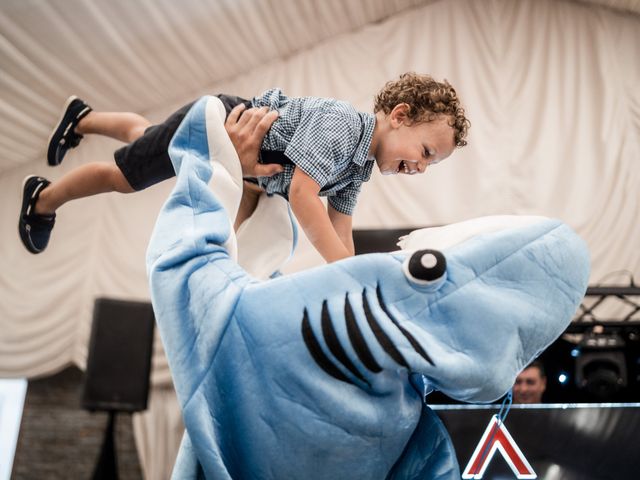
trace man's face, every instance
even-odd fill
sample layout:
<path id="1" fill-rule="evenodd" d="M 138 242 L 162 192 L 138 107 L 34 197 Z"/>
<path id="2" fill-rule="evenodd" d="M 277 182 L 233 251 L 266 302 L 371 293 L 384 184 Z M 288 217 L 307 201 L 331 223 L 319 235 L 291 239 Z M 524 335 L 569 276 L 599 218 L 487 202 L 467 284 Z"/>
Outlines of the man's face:
<path id="1" fill-rule="evenodd" d="M 542 377 L 540 370 L 536 367 L 529 367 L 519 374 L 515 382 L 513 389 L 513 402 L 526 404 L 541 403 L 542 395 L 546 388 L 546 377 Z"/>

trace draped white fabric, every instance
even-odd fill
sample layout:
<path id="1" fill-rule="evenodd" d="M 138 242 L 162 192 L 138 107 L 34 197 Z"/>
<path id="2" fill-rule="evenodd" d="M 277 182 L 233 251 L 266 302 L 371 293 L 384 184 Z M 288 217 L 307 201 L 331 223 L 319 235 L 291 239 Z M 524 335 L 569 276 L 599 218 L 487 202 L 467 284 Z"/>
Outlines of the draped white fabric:
<path id="1" fill-rule="evenodd" d="M 0 146 L 0 171 L 38 158 L 49 133 L 49 124 L 57 118 L 59 105 L 70 91 L 84 98 L 90 98 L 94 107 L 101 109 L 147 111 L 153 106 L 164 105 L 185 94 L 194 95 L 211 82 L 235 77 L 267 62 L 307 49 L 327 39 L 384 19 L 409 8 L 434 2 L 434 0 L 199 0 L 60 0 L 1 0 L 0 5 L 0 62 L 2 66 L 0 104 Z"/>
<path id="2" fill-rule="evenodd" d="M 172 385 L 162 386 L 157 385 L 151 390 L 148 407 L 148 411 L 133 416 L 134 431 L 137 449 L 146 479 L 168 479 L 174 463 L 184 431 L 180 408 Z"/>
<path id="3" fill-rule="evenodd" d="M 472 123 L 468 145 L 421 177 L 383 177 L 376 172 L 363 190 L 354 218 L 355 228 L 416 227 L 454 222 L 489 214 L 522 214 L 554 216 L 568 223 L 588 242 L 592 255 L 592 284 L 611 272 L 626 269 L 640 277 L 640 16 L 583 3 L 560 1 L 456 0 L 431 3 L 352 33 L 328 39 L 314 47 L 286 59 L 275 60 L 244 75 L 216 83 L 146 114 L 156 121 L 199 94 L 225 92 L 249 97 L 267 88 L 280 85 L 289 95 L 331 96 L 350 101 L 359 109 L 370 111 L 374 94 L 386 81 L 409 69 L 449 80 L 458 89 Z M 157 213 L 173 184 L 171 180 L 134 195 L 103 195 L 70 204 L 61 209 L 48 251 L 33 257 L 21 245 L 15 231 L 23 176 L 36 172 L 55 180 L 78 165 L 94 160 L 110 161 L 117 142 L 89 137 L 59 168 L 49 169 L 42 159 L 2 173 L 0 186 L 4 199 L 0 206 L 1 235 L 0 250 L 0 375 L 34 377 L 50 374 L 71 363 L 84 367 L 94 298 L 100 296 L 134 299 L 148 299 L 144 262 L 145 248 Z M 167 415 L 169 372 L 157 341 L 152 381 L 163 390 L 153 392 L 150 412 L 135 421 L 139 447 L 148 478 L 165 478 L 175 452 L 179 417 Z M 319 263 L 319 257 L 303 239 L 289 271 Z M 135 96 L 124 84 L 122 97 Z M 102 104 L 104 92 L 94 92 Z"/>

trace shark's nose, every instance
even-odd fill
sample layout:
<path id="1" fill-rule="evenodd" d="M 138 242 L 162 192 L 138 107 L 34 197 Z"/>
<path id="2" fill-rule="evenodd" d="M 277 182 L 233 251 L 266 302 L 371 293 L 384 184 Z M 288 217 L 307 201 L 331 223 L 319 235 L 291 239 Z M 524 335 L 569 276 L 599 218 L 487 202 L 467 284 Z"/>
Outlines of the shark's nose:
<path id="1" fill-rule="evenodd" d="M 425 249 L 414 252 L 405 262 L 405 271 L 409 279 L 417 284 L 429 285 L 433 284 L 444 278 L 446 271 L 446 260 L 443 254 L 436 250 Z"/>

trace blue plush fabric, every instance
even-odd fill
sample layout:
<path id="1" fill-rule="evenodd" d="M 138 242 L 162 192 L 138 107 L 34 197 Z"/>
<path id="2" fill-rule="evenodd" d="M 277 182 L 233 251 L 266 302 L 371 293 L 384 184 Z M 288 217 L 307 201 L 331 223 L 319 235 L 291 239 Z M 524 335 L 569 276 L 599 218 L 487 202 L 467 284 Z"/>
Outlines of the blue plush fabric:
<path id="1" fill-rule="evenodd" d="M 363 255 L 295 274 L 257 283 L 231 258 L 223 246 L 230 234 L 229 219 L 216 196 L 216 178 L 211 178 L 205 114 L 207 96 L 195 104 L 173 139 L 169 152 L 177 172 L 177 184 L 158 217 L 147 255 L 153 304 L 187 430 L 174 471 L 174 478 L 249 479 L 451 479 L 461 477 L 446 430 L 424 403 L 423 384 L 464 401 L 492 401 L 509 390 L 518 372 L 565 329 L 586 289 L 589 265 L 587 248 L 569 227 L 558 221 L 542 219 L 529 225 L 478 235 L 443 251 L 447 263 L 446 276 L 431 285 L 418 285 L 408 278 L 402 267 L 408 253 Z"/>

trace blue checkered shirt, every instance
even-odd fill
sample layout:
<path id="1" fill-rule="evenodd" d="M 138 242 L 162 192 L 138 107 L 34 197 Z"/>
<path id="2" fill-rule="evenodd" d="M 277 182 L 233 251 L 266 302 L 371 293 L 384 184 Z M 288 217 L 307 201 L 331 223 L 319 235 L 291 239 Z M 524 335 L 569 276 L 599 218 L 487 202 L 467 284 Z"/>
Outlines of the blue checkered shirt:
<path id="1" fill-rule="evenodd" d="M 300 168 L 321 187 L 319 194 L 328 197 L 329 203 L 336 211 L 352 216 L 362 184 L 370 179 L 374 161 L 367 158 L 375 123 L 374 114 L 358 112 L 349 103 L 327 98 L 303 97 L 287 97 L 278 89 L 271 89 L 251 101 L 255 107 L 267 106 L 280 114 L 263 140 L 262 150 L 281 151 L 295 165 L 285 164 L 283 172 L 271 177 L 258 177 L 258 184 L 269 194 L 279 194 L 287 198 L 295 166 Z"/>

